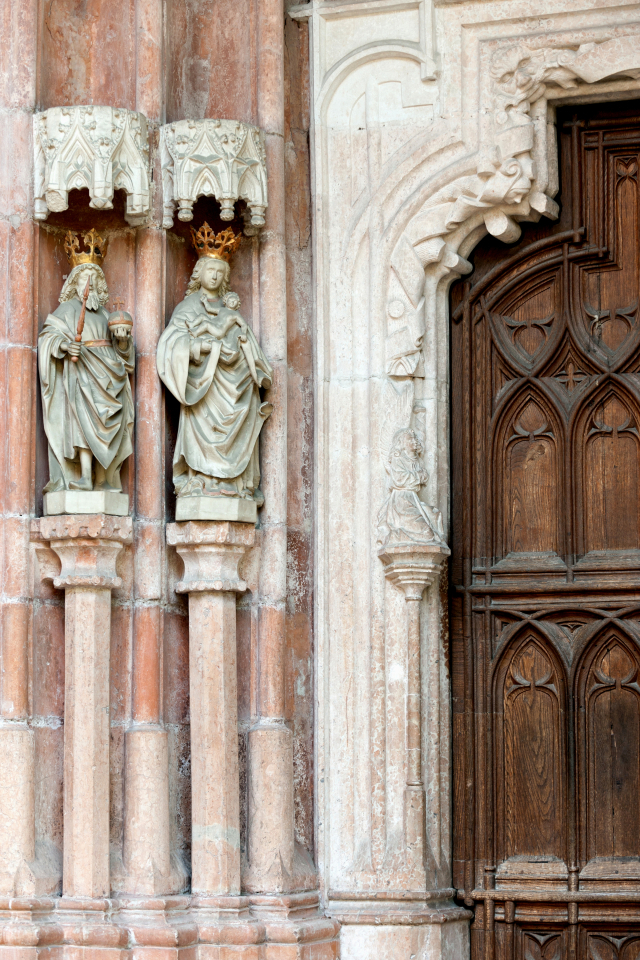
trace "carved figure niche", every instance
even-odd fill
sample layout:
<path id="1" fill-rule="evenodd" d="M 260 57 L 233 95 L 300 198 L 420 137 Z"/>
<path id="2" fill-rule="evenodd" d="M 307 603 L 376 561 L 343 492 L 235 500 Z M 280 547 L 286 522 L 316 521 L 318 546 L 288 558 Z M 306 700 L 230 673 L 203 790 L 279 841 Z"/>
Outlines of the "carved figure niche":
<path id="1" fill-rule="evenodd" d="M 537 636 L 528 633 L 521 642 L 511 646 L 503 658 L 495 686 L 496 736 L 499 793 L 497 813 L 499 859 L 542 857 L 564 859 L 564 796 L 563 769 L 565 745 L 564 686 L 553 656 Z"/>

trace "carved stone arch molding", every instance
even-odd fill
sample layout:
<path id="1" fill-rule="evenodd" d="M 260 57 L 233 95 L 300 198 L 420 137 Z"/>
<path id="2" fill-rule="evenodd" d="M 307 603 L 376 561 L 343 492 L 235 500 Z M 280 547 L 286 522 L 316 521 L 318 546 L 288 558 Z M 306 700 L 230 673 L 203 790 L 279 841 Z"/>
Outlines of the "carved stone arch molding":
<path id="1" fill-rule="evenodd" d="M 447 553 L 437 532 L 441 512 L 446 539 L 449 489 L 448 437 L 449 403 L 448 289 L 452 280 L 470 271 L 467 255 L 487 231 L 507 242 L 517 239 L 519 221 L 554 215 L 557 180 L 553 103 L 634 96 L 640 88 L 640 26 L 635 6 L 562 11 L 551 30 L 537 11 L 527 20 L 516 6 L 500 14 L 480 3 L 429 4 L 426 0 L 313 0 L 288 11 L 296 19 L 309 21 L 312 68 L 312 187 L 314 200 L 316 381 L 316 619 L 318 860 L 330 913 L 342 921 L 342 960 L 376 956 L 468 956 L 468 914 L 454 904 L 451 886 L 450 750 L 452 721 L 443 611 L 436 586 L 426 587 L 420 605 L 418 660 L 412 657 L 412 629 L 396 560 L 391 564 L 387 538 L 389 484 L 405 499 L 406 515 L 416 519 L 415 492 L 434 535 L 405 524 L 405 576 L 418 577 L 417 541 Z M 411 833 L 407 794 L 416 669 L 419 677 L 424 836 Z M 553 625 L 565 646 L 589 623 Z M 393 465 L 403 461 L 408 481 L 393 480 Z"/>

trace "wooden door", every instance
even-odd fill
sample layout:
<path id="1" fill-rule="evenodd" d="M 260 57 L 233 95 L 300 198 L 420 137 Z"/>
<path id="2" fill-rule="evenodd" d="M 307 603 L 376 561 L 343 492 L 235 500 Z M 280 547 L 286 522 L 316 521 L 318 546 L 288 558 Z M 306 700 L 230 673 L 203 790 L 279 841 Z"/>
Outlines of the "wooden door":
<path id="1" fill-rule="evenodd" d="M 522 240 L 509 248 L 489 237 L 476 248 L 474 274 L 452 290 L 452 456 L 453 480 L 452 644 L 451 657 L 454 712 L 454 883 L 476 915 L 472 927 L 473 960 L 640 960 L 640 177 L 640 101 L 558 112 L 561 174 L 561 220 L 524 226 Z"/>

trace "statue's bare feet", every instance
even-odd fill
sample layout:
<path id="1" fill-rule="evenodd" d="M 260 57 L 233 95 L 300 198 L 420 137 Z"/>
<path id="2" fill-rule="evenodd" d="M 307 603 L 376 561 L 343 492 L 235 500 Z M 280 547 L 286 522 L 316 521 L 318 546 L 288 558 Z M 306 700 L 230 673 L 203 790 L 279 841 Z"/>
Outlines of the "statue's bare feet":
<path id="1" fill-rule="evenodd" d="M 69 490 L 87 491 L 91 491 L 93 489 L 93 485 L 91 479 L 83 477 L 78 480 L 74 480 L 69 482 Z"/>

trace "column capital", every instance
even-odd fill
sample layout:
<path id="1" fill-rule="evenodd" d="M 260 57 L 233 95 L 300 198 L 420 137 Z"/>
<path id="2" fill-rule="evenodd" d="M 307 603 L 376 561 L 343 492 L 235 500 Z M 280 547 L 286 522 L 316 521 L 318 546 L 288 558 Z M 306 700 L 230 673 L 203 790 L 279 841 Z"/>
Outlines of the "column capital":
<path id="1" fill-rule="evenodd" d="M 389 544 L 379 549 L 378 554 L 385 567 L 385 577 L 403 592 L 406 600 L 420 600 L 424 589 L 434 583 L 440 573 L 443 561 L 450 555 L 450 550 L 444 543 L 413 543 Z"/>
<path id="2" fill-rule="evenodd" d="M 240 578 L 238 567 L 242 557 L 255 541 L 255 528 L 254 524 L 231 521 L 187 521 L 168 524 L 166 528 L 167 544 L 174 546 L 184 562 L 184 577 L 176 586 L 176 593 L 191 593 L 211 591 L 233 592 L 240 593 L 247 589 L 247 583 Z"/>
<path id="3" fill-rule="evenodd" d="M 128 517 L 120 517 L 102 514 L 86 515 L 61 515 L 41 518 L 31 522 L 31 540 L 43 545 L 47 544 L 60 560 L 61 568 L 58 575 L 45 563 L 41 572 L 42 579 L 51 579 L 55 588 L 85 587 L 97 589 L 102 588 L 115 589 L 123 584 L 116 572 L 116 560 L 124 544 L 132 543 L 132 520 Z"/>

